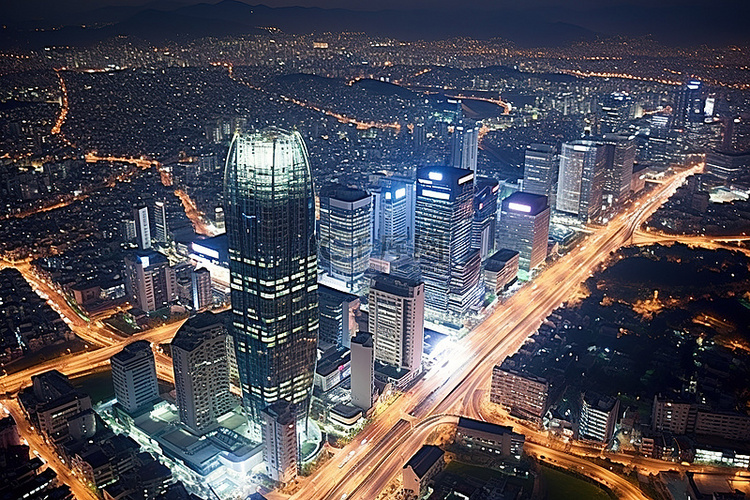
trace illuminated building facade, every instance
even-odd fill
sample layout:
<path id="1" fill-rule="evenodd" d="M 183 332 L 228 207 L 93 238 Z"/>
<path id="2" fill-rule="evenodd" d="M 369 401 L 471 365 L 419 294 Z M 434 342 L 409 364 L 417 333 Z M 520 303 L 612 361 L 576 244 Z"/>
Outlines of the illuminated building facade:
<path id="1" fill-rule="evenodd" d="M 163 254 L 151 251 L 137 251 L 125 257 L 125 282 L 126 294 L 132 305 L 146 312 L 152 312 L 166 306 L 171 302 L 177 299 L 177 284 L 174 270 L 170 266 L 168 260 Z"/>
<path id="2" fill-rule="evenodd" d="M 203 313 L 190 318 L 178 331 L 171 343 L 171 348 L 178 408 L 181 422 L 198 435 L 202 434 L 218 426 L 218 418 L 233 409 L 237 401 L 230 391 L 229 361 L 228 350 L 230 345 L 227 334 L 224 314 Z"/>
<path id="3" fill-rule="evenodd" d="M 159 396 L 154 355 L 149 341 L 140 340 L 129 344 L 110 359 L 115 396 L 119 404 L 126 412 L 133 414 L 147 407 L 155 402 Z"/>
<path id="4" fill-rule="evenodd" d="M 629 197 L 636 151 L 635 137 L 627 134 L 605 134 L 603 140 L 606 156 L 603 189 L 603 195 L 609 205 L 620 205 Z"/>
<path id="5" fill-rule="evenodd" d="M 319 268 L 330 277 L 343 283 L 347 292 L 357 292 L 363 287 L 364 273 L 368 269 L 371 249 L 370 233 L 371 217 L 371 197 L 367 192 L 333 183 L 320 189 L 320 235 Z"/>
<path id="6" fill-rule="evenodd" d="M 152 247 L 150 227 L 148 208 L 145 206 L 134 208 L 133 212 L 135 223 L 137 243 L 140 250 L 147 250 Z"/>
<path id="7" fill-rule="evenodd" d="M 162 201 L 156 201 L 154 205 L 154 239 L 160 243 L 167 243 L 168 239 L 168 230 L 166 212 L 166 204 Z"/>
<path id="8" fill-rule="evenodd" d="M 476 176 L 477 162 L 479 129 L 477 125 L 463 122 L 459 122 L 454 128 L 454 132 L 451 138 L 451 165 L 455 168 L 472 170 Z"/>
<path id="9" fill-rule="evenodd" d="M 558 211 L 570 214 L 574 216 L 583 223 L 594 222 L 598 220 L 601 214 L 604 177 L 604 170 L 606 158 L 604 147 L 599 143 L 588 140 L 579 140 L 569 143 L 563 143 L 560 158 L 558 184 L 555 207 Z"/>
<path id="10" fill-rule="evenodd" d="M 392 176 L 380 178 L 378 184 L 373 190 L 373 212 L 372 229 L 373 253 L 378 256 L 383 252 L 393 249 L 413 249 L 414 241 L 414 220 L 416 189 L 414 179 Z"/>
<path id="11" fill-rule="evenodd" d="M 318 331 L 317 252 L 313 184 L 305 146 L 299 133 L 269 128 L 252 134 L 235 136 L 229 150 L 225 173 L 225 210 L 229 247 L 232 318 L 230 330 L 235 349 L 244 403 L 252 426 L 259 436 L 262 410 L 276 401 L 285 400 L 297 405 L 297 418 L 306 421 L 315 368 Z"/>
<path id="12" fill-rule="evenodd" d="M 557 178 L 557 173 L 558 167 L 555 147 L 550 145 L 542 144 L 529 144 L 525 151 L 523 189 L 526 192 L 550 197 L 552 193 L 554 184 Z"/>
<path id="13" fill-rule="evenodd" d="M 545 196 L 521 192 L 515 192 L 502 201 L 498 237 L 498 246 L 517 251 L 519 255 L 519 268 L 528 272 L 537 267 L 545 261 L 547 254 L 547 244 L 549 233 L 550 209 Z"/>
<path id="14" fill-rule="evenodd" d="M 449 321 L 455 324 L 461 324 L 466 315 L 479 301 L 482 289 L 478 286 L 481 263 L 479 249 L 472 249 L 474 173 L 470 170 L 447 167 L 427 167 L 418 170 L 417 176 L 418 182 L 415 221 L 415 257 L 419 262 L 425 289 L 425 315 L 436 321 Z"/>
<path id="15" fill-rule="evenodd" d="M 425 287 L 422 282 L 381 274 L 373 277 L 370 284 L 368 326 L 374 337 L 375 360 L 400 372 L 410 373 L 410 378 L 418 374 L 421 370 L 424 336 Z"/>

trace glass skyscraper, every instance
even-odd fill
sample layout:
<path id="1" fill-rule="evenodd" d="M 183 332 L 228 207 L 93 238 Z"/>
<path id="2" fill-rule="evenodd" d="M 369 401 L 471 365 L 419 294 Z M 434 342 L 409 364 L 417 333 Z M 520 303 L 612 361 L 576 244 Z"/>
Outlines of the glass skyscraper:
<path id="1" fill-rule="evenodd" d="M 245 406 L 252 426 L 259 437 L 262 410 L 280 399 L 296 404 L 298 421 L 306 419 L 315 369 L 318 331 L 317 252 L 313 184 L 306 148 L 299 133 L 268 128 L 256 133 L 236 135 L 231 144 L 225 169 L 225 212 L 229 246 L 232 317 L 230 332 L 233 338 Z"/>

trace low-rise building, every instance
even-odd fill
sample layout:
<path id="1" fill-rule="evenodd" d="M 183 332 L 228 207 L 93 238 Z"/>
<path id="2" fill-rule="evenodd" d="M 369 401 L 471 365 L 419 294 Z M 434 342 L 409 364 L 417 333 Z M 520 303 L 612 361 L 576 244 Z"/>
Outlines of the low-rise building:
<path id="1" fill-rule="evenodd" d="M 456 442 L 470 449 L 510 458 L 520 459 L 525 441 L 525 436 L 514 432 L 510 426 L 504 426 L 463 417 L 460 417 L 456 431 Z"/>
<path id="2" fill-rule="evenodd" d="M 502 248 L 489 257 L 484 264 L 482 275 L 486 290 L 496 295 L 498 295 L 508 286 L 516 281 L 519 267 L 519 251 Z"/>
<path id="3" fill-rule="evenodd" d="M 402 472 L 402 480 L 405 499 L 418 499 L 423 497 L 434 477 L 443 470 L 445 465 L 444 456 L 444 451 L 437 446 L 425 445 L 404 465 Z"/>
<path id="4" fill-rule="evenodd" d="M 547 409 L 547 403 L 549 391 L 549 384 L 545 379 L 509 368 L 505 369 L 500 365 L 496 365 L 493 369 L 490 397 L 491 402 L 503 405 L 512 415 L 529 420 L 540 423 Z"/>

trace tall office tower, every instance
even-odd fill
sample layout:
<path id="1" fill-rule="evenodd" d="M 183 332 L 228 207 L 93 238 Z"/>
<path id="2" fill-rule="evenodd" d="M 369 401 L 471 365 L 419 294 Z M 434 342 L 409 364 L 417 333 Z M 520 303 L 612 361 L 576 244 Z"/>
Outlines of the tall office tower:
<path id="1" fill-rule="evenodd" d="M 675 108 L 672 115 L 672 128 L 682 129 L 689 124 L 703 121 L 704 115 L 703 111 L 704 107 L 702 100 L 702 85 L 700 81 L 696 80 L 691 80 L 678 89 L 675 98 Z"/>
<path id="2" fill-rule="evenodd" d="M 350 347 L 350 341 L 353 335 L 357 330 L 355 315 L 359 309 L 360 301 L 357 296 L 323 285 L 319 285 L 319 298 L 320 320 L 319 345 L 325 349 L 334 346 Z"/>
<path id="3" fill-rule="evenodd" d="M 171 348 L 178 408 L 181 422 L 192 431 L 199 435 L 214 429 L 218 424 L 218 419 L 233 409 L 238 402 L 230 391 L 229 359 L 228 350 L 230 346 L 226 323 L 226 314 L 214 314 L 207 312 L 194 316 L 186 321 L 177 332 L 171 343 Z"/>
<path id="4" fill-rule="evenodd" d="M 200 268 L 192 270 L 191 274 L 192 288 L 192 299 L 193 309 L 199 311 L 209 307 L 213 304 L 213 300 L 212 285 L 210 271 L 206 268 Z"/>
<path id="5" fill-rule="evenodd" d="M 467 169 L 476 174 L 477 165 L 478 147 L 479 127 L 475 124 L 460 122 L 454 128 L 454 132 L 451 139 L 451 164 L 454 168 Z"/>
<path id="6" fill-rule="evenodd" d="M 609 205 L 620 205 L 629 197 L 636 151 L 636 145 L 634 136 L 623 134 L 605 134 L 603 138 L 606 156 L 603 191 L 603 196 Z"/>
<path id="7" fill-rule="evenodd" d="M 631 116 L 632 108 L 632 99 L 627 93 L 615 92 L 600 97 L 597 111 L 597 127 L 599 134 L 605 134 L 612 133 L 620 129 Z"/>
<path id="8" fill-rule="evenodd" d="M 136 236 L 139 249 L 143 250 L 147 250 L 152 247 L 151 240 L 150 224 L 149 219 L 148 209 L 145 205 L 140 207 L 136 207 L 133 211 L 136 229 Z"/>
<path id="9" fill-rule="evenodd" d="M 148 407 L 156 401 L 159 397 L 154 356 L 150 342 L 144 340 L 140 340 L 127 345 L 110 359 L 115 396 L 119 404 L 127 413 L 132 414 Z"/>
<path id="10" fill-rule="evenodd" d="M 168 231 L 166 211 L 166 204 L 162 201 L 156 201 L 154 205 L 154 240 L 160 243 L 167 243 L 168 239 Z"/>
<path id="11" fill-rule="evenodd" d="M 408 379 L 410 379 L 421 371 L 421 360 L 423 351 L 424 329 L 425 285 L 416 281 L 380 274 L 371 279 L 368 306 L 368 330 L 374 334 L 375 360 L 393 369 L 400 374 L 409 374 Z"/>
<path id="12" fill-rule="evenodd" d="M 415 221 L 415 257 L 419 262 L 425 289 L 425 304 L 428 317 L 437 321 L 450 321 L 461 324 L 466 314 L 480 300 L 481 290 L 478 286 L 481 263 L 479 249 L 471 249 L 471 239 L 473 215 L 473 171 L 448 167 L 429 167 L 419 169 L 417 176 L 418 182 Z"/>
<path id="13" fill-rule="evenodd" d="M 372 406 L 374 390 L 374 342 L 372 334 L 361 332 L 351 339 L 351 352 L 350 356 L 351 374 L 350 378 L 351 396 L 352 404 L 360 408 L 366 412 Z"/>
<path id="14" fill-rule="evenodd" d="M 261 412 L 263 439 L 263 459 L 266 465 L 267 475 L 276 482 L 288 483 L 296 478 L 297 472 L 298 439 L 295 427 L 295 422 L 298 418 L 295 405 L 285 400 L 278 400 L 265 408 Z"/>
<path id="15" fill-rule="evenodd" d="M 313 183 L 305 146 L 299 133 L 269 127 L 259 132 L 234 136 L 229 150 L 225 174 L 225 208 L 229 250 L 232 312 L 233 316 L 230 332 L 233 338 L 244 402 L 251 424 L 251 429 L 259 438 L 262 409 L 280 399 L 297 404 L 299 419 L 306 422 L 315 371 L 318 330 L 317 253 Z"/>
<path id="16" fill-rule="evenodd" d="M 160 253 L 151 251 L 137 251 L 125 257 L 125 281 L 126 295 L 134 306 L 146 312 L 152 312 L 165 306 L 177 299 L 177 284 L 174 271 L 170 266 L 166 256 Z"/>
<path id="17" fill-rule="evenodd" d="M 363 287 L 364 272 L 368 269 L 371 249 L 370 233 L 371 213 L 371 197 L 367 192 L 337 184 L 322 187 L 319 194 L 320 204 L 320 218 L 319 222 L 320 234 L 319 267 L 330 277 L 341 282 L 347 291 L 356 293 Z"/>
<path id="18" fill-rule="evenodd" d="M 550 197 L 552 193 L 554 184 L 557 179 L 558 163 L 556 155 L 556 147 L 544 144 L 529 144 L 525 151 L 524 169 L 523 190 L 529 193 Z"/>
<path id="19" fill-rule="evenodd" d="M 597 221 L 601 214 L 604 177 L 604 168 L 606 159 L 605 148 L 597 142 L 586 140 L 578 140 L 573 142 L 563 144 L 560 159 L 558 184 L 555 208 L 559 211 L 574 215 L 579 220 L 584 223 Z"/>
<path id="20" fill-rule="evenodd" d="M 494 179 L 481 177 L 476 180 L 474 199 L 474 216 L 472 228 L 472 248 L 479 249 L 481 261 L 483 262 L 495 251 L 495 246 L 497 223 L 498 202 L 499 183 Z"/>
<path id="21" fill-rule="evenodd" d="M 504 199 L 502 203 L 498 234 L 498 246 L 519 252 L 519 268 L 528 272 L 540 265 L 545 261 L 547 254 L 547 244 L 549 232 L 550 214 L 550 208 L 545 196 L 521 192 L 517 192 Z"/>
<path id="22" fill-rule="evenodd" d="M 373 201 L 372 233 L 373 255 L 379 255 L 390 250 L 407 251 L 414 248 L 414 216 L 416 196 L 416 183 L 414 179 L 396 176 L 380 177 L 372 193 Z"/>

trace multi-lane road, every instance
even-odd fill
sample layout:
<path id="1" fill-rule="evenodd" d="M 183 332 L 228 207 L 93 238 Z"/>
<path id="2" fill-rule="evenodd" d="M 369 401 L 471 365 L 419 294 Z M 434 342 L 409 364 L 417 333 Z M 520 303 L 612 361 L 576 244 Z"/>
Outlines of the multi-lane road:
<path id="1" fill-rule="evenodd" d="M 671 196 L 687 177 L 698 171 L 698 166 L 675 174 L 664 183 L 656 185 L 603 227 L 595 228 L 578 247 L 545 269 L 463 339 L 451 352 L 451 359 L 446 366 L 437 366 L 364 430 L 357 440 L 345 447 L 338 456 L 325 465 L 313 476 L 304 480 L 301 490 L 291 497 L 295 500 L 340 499 L 371 499 L 394 478 L 405 462 L 424 442 L 424 438 L 442 418 L 450 419 L 453 414 L 472 414 L 474 394 L 487 384 L 493 366 L 517 350 L 551 312 L 572 296 L 577 289 L 611 253 L 630 241 L 636 228 Z M 627 490 L 622 483 L 619 488 L 629 492 L 627 498 L 646 499 L 643 495 Z M 341 458 L 350 455 L 350 459 L 340 468 Z M 607 476 L 610 483 L 617 484 L 614 478 Z M 285 498 L 278 494 L 271 494 L 272 498 Z M 595 477 L 604 477 L 598 470 Z"/>

